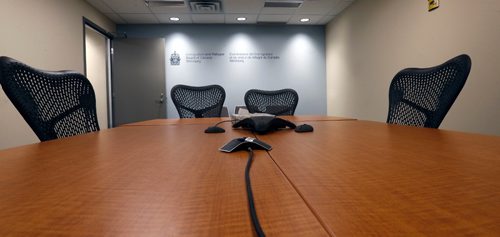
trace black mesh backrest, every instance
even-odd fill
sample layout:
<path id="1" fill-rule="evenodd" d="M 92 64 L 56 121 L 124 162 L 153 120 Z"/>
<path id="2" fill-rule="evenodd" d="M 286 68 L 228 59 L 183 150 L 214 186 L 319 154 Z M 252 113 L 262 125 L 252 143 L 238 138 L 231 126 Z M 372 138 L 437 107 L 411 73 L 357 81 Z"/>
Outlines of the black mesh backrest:
<path id="1" fill-rule="evenodd" d="M 430 68 L 410 68 L 400 71 L 394 78 L 391 83 L 389 91 L 389 109 L 387 123 L 408 125 L 433 128 L 438 128 L 463 87 L 469 74 L 471 67 L 471 58 L 467 55 L 460 55 L 438 66 Z"/>
<path id="2" fill-rule="evenodd" d="M 224 101 L 225 101 L 225 91 L 220 85 L 211 85 L 198 87 L 183 85 L 176 85 L 171 90 L 171 98 L 179 114 L 180 118 L 197 118 L 216 117 L 220 117 Z"/>
<path id="3" fill-rule="evenodd" d="M 96 112 L 95 94 L 91 84 L 87 78 L 79 73 L 67 71 L 50 72 L 36 69 L 8 57 L 0 57 L 0 83 L 5 93 L 41 141 L 45 141 L 99 130 Z"/>
<path id="4" fill-rule="evenodd" d="M 299 97 L 296 91 L 292 89 L 286 89 L 271 91 L 252 89 L 247 91 L 244 97 L 244 100 L 247 108 L 250 113 L 266 113 L 276 115 L 293 115 L 297 106 Z"/>

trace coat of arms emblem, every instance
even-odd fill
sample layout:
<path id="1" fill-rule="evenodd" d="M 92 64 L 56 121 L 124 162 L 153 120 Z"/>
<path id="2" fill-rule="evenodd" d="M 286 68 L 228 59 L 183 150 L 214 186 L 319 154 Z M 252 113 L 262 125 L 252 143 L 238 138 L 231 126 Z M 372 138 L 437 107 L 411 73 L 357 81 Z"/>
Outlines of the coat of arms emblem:
<path id="1" fill-rule="evenodd" d="M 173 55 L 172 53 L 170 59 L 170 64 L 173 65 L 180 65 L 180 63 L 181 59 L 179 54 L 174 51 Z"/>

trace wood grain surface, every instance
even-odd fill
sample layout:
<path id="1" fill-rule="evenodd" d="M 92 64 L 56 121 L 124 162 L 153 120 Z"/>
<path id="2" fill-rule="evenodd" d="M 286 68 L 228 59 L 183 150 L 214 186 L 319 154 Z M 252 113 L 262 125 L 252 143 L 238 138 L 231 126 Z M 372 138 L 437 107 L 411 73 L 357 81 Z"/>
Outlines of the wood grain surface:
<path id="1" fill-rule="evenodd" d="M 224 121 L 230 120 L 230 117 L 218 117 L 214 118 L 194 118 L 172 119 L 157 119 L 138 122 L 121 125 L 122 126 L 151 126 L 174 125 L 181 125 L 202 124 L 213 125 L 219 122 Z M 278 117 L 295 122 L 321 121 L 347 121 L 354 120 L 356 119 L 341 117 L 330 116 L 310 115 L 301 115 L 299 116 L 278 116 Z"/>
<path id="2" fill-rule="evenodd" d="M 274 160 L 327 229 L 331 235 L 340 236 L 500 236 L 500 137 L 478 135 L 424 128 L 419 128 L 364 121 L 353 121 L 333 122 L 324 121 L 309 123 L 315 127 L 314 132 L 301 134 L 285 130 L 257 137 L 275 147 L 270 153 Z"/>
<path id="3" fill-rule="evenodd" d="M 257 151 L 251 174 L 258 215 L 268 236 L 500 236 L 500 137 L 471 134 L 433 129 L 418 128 L 364 121 L 318 119 L 306 121 L 316 129 L 311 133 L 296 133 L 291 130 L 284 130 L 257 137 L 273 146 L 270 159 L 266 152 Z M 247 157 L 245 152 L 227 154 L 218 151 L 219 146 L 236 137 L 251 136 L 248 131 L 230 129 L 230 123 L 221 124 L 227 131 L 221 134 L 206 134 L 202 131 L 210 124 L 221 118 L 170 123 L 174 126 L 143 125 L 122 127 L 99 132 L 0 151 L 0 236 L 252 236 L 253 232 L 248 212 L 243 173 Z"/>
<path id="4" fill-rule="evenodd" d="M 312 115 L 296 115 L 294 116 L 279 116 L 277 117 L 281 118 L 297 123 L 303 122 L 318 121 L 352 121 L 357 119 L 352 118 L 342 117 L 332 116 Z"/>
<path id="5" fill-rule="evenodd" d="M 193 118 L 171 119 L 159 119 L 149 120 L 138 122 L 121 125 L 122 126 L 154 126 L 175 125 L 191 125 L 202 124 L 211 125 L 226 120 L 230 120 L 230 118 L 226 117 L 216 117 L 214 118 Z"/>
<path id="6" fill-rule="evenodd" d="M 254 235 L 249 215 L 244 179 L 244 171 L 247 160 L 247 152 L 227 153 L 218 152 L 218 148 L 233 138 L 251 135 L 245 131 L 232 131 L 226 123 L 228 131 L 222 134 L 203 134 L 206 125 L 125 126 L 84 135 L 57 140 L 0 151 L 0 236 L 250 236 Z M 256 151 L 251 176 L 257 210 L 264 231 L 270 236 L 328 236 L 328 234 L 266 152 Z"/>

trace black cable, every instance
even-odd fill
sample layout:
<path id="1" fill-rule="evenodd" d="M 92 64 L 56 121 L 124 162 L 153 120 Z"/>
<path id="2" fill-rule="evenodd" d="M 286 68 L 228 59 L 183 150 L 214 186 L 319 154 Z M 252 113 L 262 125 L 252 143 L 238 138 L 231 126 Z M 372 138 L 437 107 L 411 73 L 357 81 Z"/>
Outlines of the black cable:
<path id="1" fill-rule="evenodd" d="M 251 188 L 250 176 L 249 175 L 251 166 L 253 159 L 253 151 L 249 146 L 248 149 L 248 161 L 245 170 L 245 177 L 247 193 L 250 212 L 252 222 L 255 230 L 257 234 L 257 236 L 261 237 L 265 237 L 265 234 L 260 225 L 255 208 L 252 189 Z"/>

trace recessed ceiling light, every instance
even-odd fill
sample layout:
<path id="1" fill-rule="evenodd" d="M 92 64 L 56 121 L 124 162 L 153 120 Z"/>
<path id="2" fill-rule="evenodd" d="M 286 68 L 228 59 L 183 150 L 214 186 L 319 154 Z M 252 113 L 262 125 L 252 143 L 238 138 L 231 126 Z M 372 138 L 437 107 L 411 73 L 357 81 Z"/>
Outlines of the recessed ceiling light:
<path id="1" fill-rule="evenodd" d="M 246 21 L 246 17 L 237 17 L 236 20 L 239 21 Z"/>
<path id="2" fill-rule="evenodd" d="M 300 22 L 308 22 L 311 20 L 308 18 L 302 18 L 301 17 Z"/>
<path id="3" fill-rule="evenodd" d="M 169 17 L 170 21 L 178 21 L 181 19 L 178 17 L 170 17 L 170 19 Z"/>

